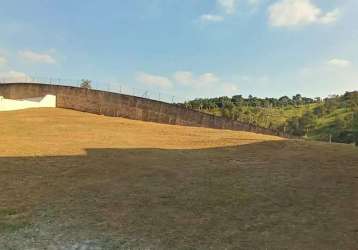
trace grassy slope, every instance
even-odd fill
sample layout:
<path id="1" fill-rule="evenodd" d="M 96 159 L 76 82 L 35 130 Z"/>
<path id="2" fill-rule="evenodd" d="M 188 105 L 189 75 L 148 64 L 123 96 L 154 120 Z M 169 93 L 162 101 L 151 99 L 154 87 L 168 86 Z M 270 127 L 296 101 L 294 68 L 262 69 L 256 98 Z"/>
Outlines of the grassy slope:
<path id="1" fill-rule="evenodd" d="M 330 126 L 334 124 L 334 123 L 337 118 L 341 118 L 343 119 L 348 116 L 352 116 L 352 111 L 348 111 L 344 108 L 339 108 L 330 114 L 322 117 L 317 120 L 317 127 L 309 136 L 313 139 L 322 140 L 327 139 L 328 135 L 333 132 L 331 131 L 330 130 Z"/>
<path id="2" fill-rule="evenodd" d="M 41 109 L 4 113 L 0 113 L 0 128 L 2 142 L 0 146 L 0 231 L 0 249 L 70 249 L 75 248 L 116 249 L 141 248 L 164 249 L 322 249 L 354 249 L 357 245 L 357 194 L 358 158 L 357 149 L 347 145 L 329 145 L 324 143 L 282 140 L 274 137 L 243 132 L 172 126 L 106 117 L 60 109 Z"/>
<path id="3" fill-rule="evenodd" d="M 264 127 L 271 123 L 271 127 L 275 128 L 279 127 L 286 123 L 290 118 L 295 117 L 302 117 L 305 112 L 312 111 L 317 107 L 323 104 L 314 103 L 316 104 L 309 104 L 296 107 L 294 106 L 290 106 L 283 108 L 260 108 L 260 111 L 256 115 L 258 118 L 259 113 L 263 113 L 265 117 L 269 117 L 267 121 L 259 118 L 255 119 L 258 121 L 258 125 Z M 334 123 L 337 118 L 342 118 L 352 115 L 352 111 L 348 110 L 344 108 L 339 108 L 330 113 L 317 118 L 317 124 L 315 128 L 309 132 L 307 139 L 319 140 L 323 140 L 327 141 L 329 136 L 332 132 L 330 128 Z M 207 113 L 212 113 L 220 116 L 222 114 L 218 108 L 217 110 L 212 110 Z M 252 112 L 256 108 L 249 108 Z"/>
<path id="4" fill-rule="evenodd" d="M 289 119 L 295 116 L 301 116 L 306 112 L 310 110 L 312 110 L 318 105 L 316 104 L 308 104 L 310 105 L 297 106 L 299 107 L 290 106 L 282 108 L 260 108 L 258 112 L 262 112 L 264 115 L 269 117 L 269 122 L 271 122 L 273 126 L 274 127 L 278 127 L 283 124 Z M 205 112 L 221 116 L 221 112 L 219 108 L 218 109 L 214 109 L 209 111 L 203 111 Z M 254 119 L 258 121 L 258 125 L 264 127 L 268 126 L 265 122 L 259 119 Z M 251 113 L 256 113 L 254 112 L 258 110 L 257 109 L 253 107 L 246 107 L 248 108 L 243 107 L 244 111 L 243 112 L 247 109 L 251 110 Z"/>
<path id="5" fill-rule="evenodd" d="M 218 147 L 249 143 L 258 141 L 281 139 L 274 136 L 262 135 L 246 132 L 177 126 L 130 120 L 122 118 L 108 117 L 62 109 L 34 109 L 14 112 L 0 112 L 0 129 L 1 133 L 0 156 L 27 156 L 70 155 L 84 154 L 86 148 L 155 148 L 157 147 L 167 149 L 173 148 L 178 149 L 188 149 Z"/>

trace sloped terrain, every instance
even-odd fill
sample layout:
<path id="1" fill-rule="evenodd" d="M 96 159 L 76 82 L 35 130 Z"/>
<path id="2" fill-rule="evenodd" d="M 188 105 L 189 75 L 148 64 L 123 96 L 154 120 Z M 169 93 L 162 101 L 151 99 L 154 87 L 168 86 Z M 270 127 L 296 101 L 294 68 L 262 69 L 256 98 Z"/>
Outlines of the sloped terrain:
<path id="1" fill-rule="evenodd" d="M 173 126 L 107 117 L 60 109 L 34 109 L 15 112 L 0 112 L 0 249 L 100 249 L 209 249 L 355 249 L 358 243 L 358 151 L 350 145 L 329 144 L 289 140 L 285 140 L 275 137 L 244 132 Z"/>

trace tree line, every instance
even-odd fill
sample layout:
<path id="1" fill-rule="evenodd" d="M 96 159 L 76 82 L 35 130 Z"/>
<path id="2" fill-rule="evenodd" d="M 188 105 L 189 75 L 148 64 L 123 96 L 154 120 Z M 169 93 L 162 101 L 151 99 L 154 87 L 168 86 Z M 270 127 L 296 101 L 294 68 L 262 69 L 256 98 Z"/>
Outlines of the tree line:
<path id="1" fill-rule="evenodd" d="M 274 107 L 283 107 L 295 105 L 300 105 L 309 104 L 317 102 L 322 102 L 320 97 L 315 98 L 315 99 L 304 97 L 298 94 L 291 98 L 287 96 L 283 96 L 279 98 L 261 98 L 250 95 L 246 98 L 241 95 L 235 95 L 230 98 L 226 96 L 214 98 L 200 98 L 189 101 L 184 103 L 186 107 L 198 110 L 211 110 L 217 108 L 225 109 L 225 108 L 229 109 L 236 106 L 255 107 L 261 107 L 265 108 Z"/>
<path id="2" fill-rule="evenodd" d="M 346 92 L 343 96 L 336 95 L 325 98 L 309 98 L 298 94 L 292 97 L 284 96 L 277 98 L 262 98 L 251 96 L 251 95 L 246 98 L 241 95 L 237 95 L 230 97 L 205 98 L 195 99 L 184 103 L 183 105 L 188 108 L 221 116 L 257 126 L 274 129 L 289 134 L 297 136 L 303 136 L 319 140 L 331 140 L 335 142 L 358 143 L 358 92 Z"/>

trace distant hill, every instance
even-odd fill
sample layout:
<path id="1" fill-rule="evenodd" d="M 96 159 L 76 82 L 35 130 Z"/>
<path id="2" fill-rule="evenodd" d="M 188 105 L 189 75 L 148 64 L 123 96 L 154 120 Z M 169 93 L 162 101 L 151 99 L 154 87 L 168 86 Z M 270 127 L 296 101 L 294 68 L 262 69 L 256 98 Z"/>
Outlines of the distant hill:
<path id="1" fill-rule="evenodd" d="M 292 97 L 284 96 L 280 98 L 258 98 L 250 95 L 248 98 L 238 95 L 231 97 L 225 97 L 197 99 L 184 103 L 185 107 L 221 116 L 262 127 L 276 129 L 293 135 L 305 137 L 308 139 L 329 141 L 331 137 L 332 142 L 353 143 L 358 144 L 358 91 L 353 92 L 347 92 L 342 96 L 337 95 L 322 99 L 320 98 L 310 98 L 304 97 L 299 94 Z"/>

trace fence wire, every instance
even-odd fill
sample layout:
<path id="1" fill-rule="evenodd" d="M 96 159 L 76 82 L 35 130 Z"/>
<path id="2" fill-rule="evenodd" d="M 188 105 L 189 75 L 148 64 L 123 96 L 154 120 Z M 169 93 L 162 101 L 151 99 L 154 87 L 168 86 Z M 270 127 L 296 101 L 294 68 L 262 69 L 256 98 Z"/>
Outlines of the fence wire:
<path id="1" fill-rule="evenodd" d="M 168 103 L 176 103 L 181 102 L 177 96 L 162 90 L 151 90 L 138 88 L 133 86 L 129 86 L 125 84 L 115 82 L 107 81 L 91 80 L 91 89 L 111 92 L 129 95 L 160 101 Z M 14 77 L 4 77 L 0 78 L 0 83 L 31 83 L 46 84 L 67 86 L 76 87 L 80 87 L 82 80 L 78 79 L 65 78 L 47 77 L 32 76 Z"/>

